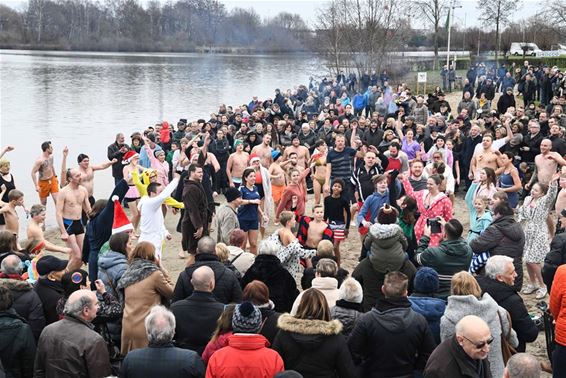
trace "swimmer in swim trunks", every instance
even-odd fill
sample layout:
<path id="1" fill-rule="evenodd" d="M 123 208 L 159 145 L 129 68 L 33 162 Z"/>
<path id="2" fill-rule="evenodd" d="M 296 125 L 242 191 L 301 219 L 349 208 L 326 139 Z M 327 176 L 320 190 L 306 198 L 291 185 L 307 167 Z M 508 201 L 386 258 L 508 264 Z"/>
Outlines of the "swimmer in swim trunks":
<path id="1" fill-rule="evenodd" d="M 282 158 L 281 152 L 277 150 L 272 152 L 272 163 L 269 168 L 269 174 L 271 182 L 272 197 L 274 204 L 274 211 L 275 211 L 281 199 L 284 190 L 286 186 L 286 175 L 283 169 L 279 164 Z"/>
<path id="2" fill-rule="evenodd" d="M 240 140 L 236 140 L 234 144 L 236 151 L 230 155 L 227 162 L 226 171 L 229 184 L 232 187 L 239 187 L 242 183 L 242 177 L 243 171 L 248 167 L 249 154 L 243 151 L 243 142 Z"/>
<path id="3" fill-rule="evenodd" d="M 68 267 L 68 271 L 81 268 L 82 264 L 82 248 L 84 237 L 84 227 L 81 220 L 83 210 L 89 215 L 91 208 L 88 198 L 89 197 L 87 189 L 80 185 L 82 178 L 81 172 L 78 169 L 74 168 L 69 171 L 69 183 L 60 191 L 58 200 L 56 206 L 56 218 L 61 234 L 61 238 L 71 250 Z"/>
<path id="4" fill-rule="evenodd" d="M 59 190 L 59 186 L 53 163 L 53 148 L 50 141 L 42 143 L 41 147 L 43 152 L 36 160 L 33 166 L 31 174 L 37 192 L 38 192 L 41 204 L 46 205 L 48 196 L 51 195 L 55 204 L 56 204 Z"/>

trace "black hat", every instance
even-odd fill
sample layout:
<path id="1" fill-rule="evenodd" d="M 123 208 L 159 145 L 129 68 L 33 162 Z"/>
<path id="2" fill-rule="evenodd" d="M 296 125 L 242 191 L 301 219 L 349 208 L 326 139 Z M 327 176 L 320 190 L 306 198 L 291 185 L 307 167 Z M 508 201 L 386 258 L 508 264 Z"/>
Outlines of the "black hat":
<path id="1" fill-rule="evenodd" d="M 561 212 L 560 214 L 562 217 L 566 217 L 566 208 L 564 208 Z"/>
<path id="2" fill-rule="evenodd" d="M 63 271 L 67 267 L 68 261 L 66 260 L 62 260 L 54 256 L 46 255 L 41 258 L 37 261 L 36 268 L 39 275 L 42 276 L 46 275 L 52 272 L 56 272 Z"/>
<path id="3" fill-rule="evenodd" d="M 225 194 L 226 200 L 227 202 L 231 202 L 235 200 L 236 199 L 241 197 L 241 192 L 237 189 L 233 187 L 229 187 L 226 191 Z"/>
<path id="4" fill-rule="evenodd" d="M 414 289 L 419 293 L 424 293 L 429 294 L 436 293 L 439 288 L 439 280 L 438 273 L 433 269 L 429 267 L 421 267 L 417 272 L 414 279 Z"/>

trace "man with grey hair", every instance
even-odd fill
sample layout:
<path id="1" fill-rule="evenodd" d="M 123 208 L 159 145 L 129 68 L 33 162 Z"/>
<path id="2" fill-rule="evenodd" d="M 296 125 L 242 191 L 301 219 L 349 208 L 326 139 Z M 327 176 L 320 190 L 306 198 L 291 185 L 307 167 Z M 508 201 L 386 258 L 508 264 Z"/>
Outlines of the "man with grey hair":
<path id="1" fill-rule="evenodd" d="M 329 308 L 334 307 L 339 296 L 338 281 L 336 278 L 336 274 L 338 269 L 337 263 L 333 260 L 328 258 L 322 258 L 317 262 L 315 277 L 312 281 L 312 288 L 315 288 L 321 291 L 325 297 Z M 291 316 L 296 314 L 304 292 L 304 291 L 299 294 L 294 303 L 291 312 Z"/>
<path id="2" fill-rule="evenodd" d="M 43 310 L 43 305 L 37 293 L 33 290 L 33 286 L 22 277 L 23 267 L 21 260 L 16 254 L 6 256 L 2 261 L 0 268 L 0 287 L 4 287 L 9 290 L 13 299 L 13 308 L 18 315 L 25 319 L 31 328 L 37 342 L 41 333 L 46 324 L 45 318 Z"/>
<path id="3" fill-rule="evenodd" d="M 503 378 L 539 378 L 541 374 L 541 368 L 540 363 L 537 358 L 527 353 L 517 353 L 510 358 L 505 369 Z"/>
<path id="4" fill-rule="evenodd" d="M 280 250 L 280 246 L 276 243 L 270 240 L 262 240 L 259 244 L 259 254 L 242 279 L 242 288 L 254 280 L 262 281 L 268 287 L 270 300 L 274 303 L 276 312 L 282 313 L 291 311 L 292 306 L 299 293 L 295 280 L 288 270 L 283 267 L 277 255 Z"/>
<path id="5" fill-rule="evenodd" d="M 444 340 L 431 354 L 426 365 L 423 376 L 425 378 L 465 377 L 492 378 L 487 357 L 490 349 L 490 345 L 493 340 L 489 327 L 485 321 L 478 317 L 473 315 L 464 316 L 456 325 L 455 330 L 455 335 Z"/>
<path id="6" fill-rule="evenodd" d="M 204 236 L 198 241 L 194 264 L 186 268 L 180 275 L 175 287 L 172 300 L 174 302 L 188 298 L 193 293 L 194 289 L 191 280 L 194 271 L 202 266 L 208 266 L 214 273 L 214 284 L 213 293 L 217 300 L 223 304 L 236 303 L 240 303 L 242 299 L 242 290 L 239 282 L 234 272 L 232 271 L 221 262 L 215 252 L 216 242 L 209 236 Z"/>
<path id="7" fill-rule="evenodd" d="M 215 286 L 215 278 L 214 271 L 208 266 L 201 266 L 193 271 L 191 279 L 191 284 L 194 290 L 188 298 L 180 300 L 172 304 L 171 310 L 175 317 L 176 321 L 176 345 L 182 348 L 193 350 L 201 355 L 216 327 L 217 321 L 224 309 L 224 305 L 218 301 L 213 294 Z"/>
<path id="8" fill-rule="evenodd" d="M 519 342 L 517 349 L 518 352 L 525 352 L 527 342 L 533 342 L 538 336 L 538 328 L 530 316 L 521 296 L 515 290 L 513 286 L 517 275 L 512 258 L 504 255 L 497 255 L 489 258 L 485 268 L 486 276 L 477 276 L 476 278 L 483 292 L 488 294 L 502 307 L 507 310 L 511 318 L 512 328 L 516 331 Z"/>
<path id="9" fill-rule="evenodd" d="M 105 377 L 112 374 L 108 351 L 105 341 L 98 333 L 93 330 L 92 320 L 96 317 L 99 304 L 95 293 L 89 290 L 78 290 L 70 295 L 65 305 L 63 319 L 46 327 L 41 334 L 38 344 L 33 377 Z"/>
<path id="10" fill-rule="evenodd" d="M 149 344 L 148 348 L 137 349 L 128 353 L 121 366 L 120 377 L 196 377 L 203 377 L 205 373 L 205 368 L 202 361 L 196 352 L 189 350 L 175 347 L 173 343 L 173 338 L 175 334 L 176 321 L 174 315 L 163 306 L 154 306 L 145 320 L 145 326 Z"/>

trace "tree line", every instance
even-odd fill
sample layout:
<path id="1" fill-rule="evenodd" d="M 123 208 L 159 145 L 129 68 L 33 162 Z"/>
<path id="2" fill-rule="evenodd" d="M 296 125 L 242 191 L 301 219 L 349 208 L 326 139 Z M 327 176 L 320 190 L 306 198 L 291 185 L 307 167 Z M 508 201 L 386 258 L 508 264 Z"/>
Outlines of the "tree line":
<path id="1" fill-rule="evenodd" d="M 107 0 L 103 1 L 85 0 L 29 0 L 25 9 L 19 11 L 0 4 L 0 47 L 17 47 L 104 51 L 194 51 L 200 47 L 212 48 L 225 46 L 247 48 L 256 51 L 306 51 L 303 36 L 307 34 L 308 27 L 299 15 L 282 12 L 272 18 L 264 20 L 252 9 L 236 8 L 230 11 L 218 0 L 189 0 L 169 1 L 163 4 L 157 1 L 149 1 L 145 7 L 135 0 Z"/>

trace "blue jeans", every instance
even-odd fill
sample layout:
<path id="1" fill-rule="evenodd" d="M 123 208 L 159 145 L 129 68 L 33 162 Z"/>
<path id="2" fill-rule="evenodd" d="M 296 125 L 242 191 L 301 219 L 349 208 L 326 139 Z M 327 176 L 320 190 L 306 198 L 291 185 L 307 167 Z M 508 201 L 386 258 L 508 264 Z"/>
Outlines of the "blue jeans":
<path id="1" fill-rule="evenodd" d="M 96 287 L 94 283 L 94 282 L 98 277 L 97 278 L 98 272 L 98 256 L 100 251 L 98 250 L 91 249 L 90 252 L 88 259 L 88 270 L 89 278 L 91 282 L 91 288 L 96 291 Z"/>

